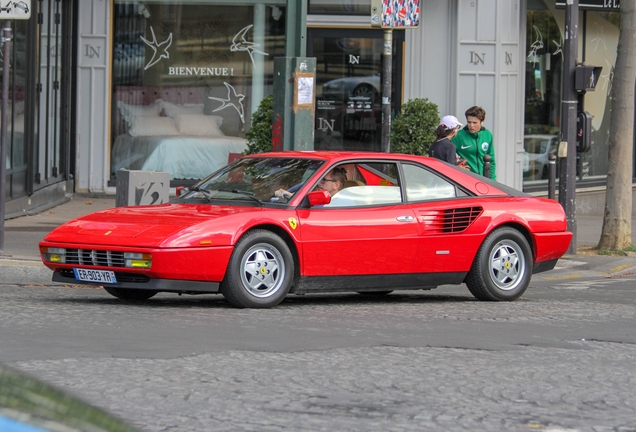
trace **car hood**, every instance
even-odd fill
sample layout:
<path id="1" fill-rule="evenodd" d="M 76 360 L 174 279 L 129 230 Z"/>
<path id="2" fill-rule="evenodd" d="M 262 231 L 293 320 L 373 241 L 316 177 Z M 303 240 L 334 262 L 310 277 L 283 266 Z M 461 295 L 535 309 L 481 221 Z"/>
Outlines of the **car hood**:
<path id="1" fill-rule="evenodd" d="M 162 204 L 150 206 L 122 207 L 110 209 L 90 214 L 70 221 L 55 229 L 45 237 L 44 241 L 71 243 L 86 243 L 96 245 L 110 245 L 148 247 L 161 246 L 175 238 L 187 238 L 193 241 L 205 236 L 209 238 L 215 234 L 230 236 L 239 222 L 229 223 L 233 216 L 263 211 L 261 207 L 223 206 L 183 204 Z"/>

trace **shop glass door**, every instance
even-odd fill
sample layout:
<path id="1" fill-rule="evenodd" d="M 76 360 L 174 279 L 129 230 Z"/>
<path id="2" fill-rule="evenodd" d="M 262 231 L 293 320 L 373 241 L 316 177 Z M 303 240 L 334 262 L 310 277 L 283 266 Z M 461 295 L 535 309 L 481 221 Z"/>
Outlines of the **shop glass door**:
<path id="1" fill-rule="evenodd" d="M 328 29 L 308 29 L 308 56 L 316 58 L 316 116 L 314 149 L 319 150 L 349 150 L 380 151 L 381 147 L 382 112 L 381 107 L 383 54 L 383 32 L 374 30 Z M 392 114 L 401 104 L 401 67 L 403 31 L 394 31 L 392 83 Z"/>
<path id="2" fill-rule="evenodd" d="M 37 101 L 36 140 L 37 144 L 35 151 L 36 172 L 35 177 L 36 188 L 60 181 L 62 145 L 60 141 L 60 105 L 61 99 L 60 92 L 62 77 L 62 21 L 62 2 L 49 0 L 39 2 L 42 17 L 39 29 L 39 68 L 37 82 L 39 96 Z"/>

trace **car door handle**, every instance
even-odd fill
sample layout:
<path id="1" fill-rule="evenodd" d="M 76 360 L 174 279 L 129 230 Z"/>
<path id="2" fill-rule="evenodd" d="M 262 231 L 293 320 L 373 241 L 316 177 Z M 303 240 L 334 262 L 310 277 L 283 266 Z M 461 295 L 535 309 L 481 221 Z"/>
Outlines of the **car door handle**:
<path id="1" fill-rule="evenodd" d="M 415 219 L 411 216 L 399 216 L 395 219 L 400 222 L 411 222 Z"/>

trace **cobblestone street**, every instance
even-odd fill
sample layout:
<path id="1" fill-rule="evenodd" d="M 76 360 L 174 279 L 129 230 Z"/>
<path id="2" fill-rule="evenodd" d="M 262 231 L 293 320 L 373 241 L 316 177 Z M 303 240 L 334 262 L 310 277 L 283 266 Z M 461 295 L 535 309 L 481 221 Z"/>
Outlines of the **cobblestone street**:
<path id="1" fill-rule="evenodd" d="M 636 296 L 631 288 L 635 279 L 626 278 L 566 281 L 552 287 L 531 287 L 522 299 L 509 303 L 477 302 L 460 287 L 445 287 L 431 292 L 397 292 L 381 299 L 344 295 L 290 297 L 279 307 L 269 310 L 243 310 L 230 308 L 219 296 L 182 297 L 164 294 L 142 305 L 126 305 L 98 289 L 45 286 L 0 286 L 1 360 L 73 393 L 147 431 L 289 431 L 357 430 L 418 431 L 517 430 L 636 431 L 636 405 L 634 363 L 636 356 Z"/>

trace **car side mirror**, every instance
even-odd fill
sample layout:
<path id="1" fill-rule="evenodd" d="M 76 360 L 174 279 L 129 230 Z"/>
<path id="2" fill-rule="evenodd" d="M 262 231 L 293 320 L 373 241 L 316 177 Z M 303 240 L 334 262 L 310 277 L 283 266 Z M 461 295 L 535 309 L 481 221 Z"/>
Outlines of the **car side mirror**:
<path id="1" fill-rule="evenodd" d="M 317 191 L 309 192 L 308 197 L 310 205 L 311 206 L 325 205 L 331 203 L 331 196 L 328 191 L 322 190 Z"/>
<path id="2" fill-rule="evenodd" d="M 182 195 L 183 195 L 189 190 L 183 186 L 177 186 L 175 190 L 176 196 L 179 197 Z"/>

